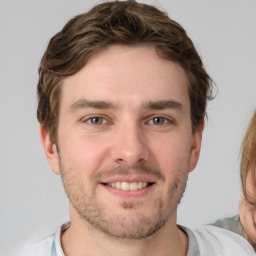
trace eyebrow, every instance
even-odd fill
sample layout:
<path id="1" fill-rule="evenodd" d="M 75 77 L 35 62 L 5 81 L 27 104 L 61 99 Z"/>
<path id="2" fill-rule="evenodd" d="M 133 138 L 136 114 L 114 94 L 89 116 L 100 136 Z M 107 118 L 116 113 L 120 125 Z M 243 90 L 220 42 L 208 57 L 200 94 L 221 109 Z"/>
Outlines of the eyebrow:
<path id="1" fill-rule="evenodd" d="M 117 106 L 110 102 L 104 101 L 91 101 L 84 99 L 80 99 L 72 104 L 70 108 L 71 113 L 76 111 L 76 110 L 89 108 L 102 109 L 113 109 L 117 108 Z M 163 100 L 161 101 L 149 101 L 149 102 L 145 104 L 145 108 L 151 110 L 153 110 L 174 109 L 180 111 L 184 110 L 182 104 L 176 101 L 172 100 Z"/>
<path id="2" fill-rule="evenodd" d="M 146 108 L 150 109 L 151 110 L 157 110 L 170 109 L 174 109 L 182 112 L 183 108 L 182 104 L 176 101 L 172 100 L 163 100 L 161 101 L 150 101 L 147 105 L 146 103 Z"/>
<path id="3" fill-rule="evenodd" d="M 113 104 L 109 102 L 103 101 L 90 101 L 85 99 L 81 99 L 75 102 L 71 105 L 70 110 L 72 112 L 74 112 L 79 109 L 93 108 L 100 109 L 108 109 L 115 108 L 117 107 Z"/>

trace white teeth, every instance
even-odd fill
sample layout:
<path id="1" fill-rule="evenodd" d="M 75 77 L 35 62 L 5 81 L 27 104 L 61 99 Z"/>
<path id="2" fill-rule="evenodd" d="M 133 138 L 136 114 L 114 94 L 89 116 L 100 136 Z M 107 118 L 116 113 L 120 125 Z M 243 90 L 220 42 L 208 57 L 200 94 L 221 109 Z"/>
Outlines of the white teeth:
<path id="1" fill-rule="evenodd" d="M 130 191 L 130 186 L 128 182 L 122 182 L 122 190 L 128 191 L 129 189 Z"/>
<path id="2" fill-rule="evenodd" d="M 137 190 L 138 189 L 137 182 L 130 183 L 130 187 L 129 185 L 130 190 Z"/>
<path id="3" fill-rule="evenodd" d="M 116 188 L 121 189 L 122 189 L 122 182 L 116 182 Z"/>
<path id="4" fill-rule="evenodd" d="M 131 182 L 133 183 L 125 182 L 111 182 L 113 183 L 108 183 L 107 185 L 112 187 L 115 188 L 120 189 L 126 191 L 134 191 L 139 190 L 148 186 L 150 184 L 147 182 Z"/>

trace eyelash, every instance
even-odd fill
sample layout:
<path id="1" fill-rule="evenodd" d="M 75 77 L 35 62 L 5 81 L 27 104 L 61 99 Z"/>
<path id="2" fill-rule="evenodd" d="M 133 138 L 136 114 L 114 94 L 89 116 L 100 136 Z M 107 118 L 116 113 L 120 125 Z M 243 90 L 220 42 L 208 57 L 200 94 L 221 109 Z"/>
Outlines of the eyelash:
<path id="1" fill-rule="evenodd" d="M 82 122 L 86 124 L 95 126 L 99 126 L 107 124 L 108 121 L 105 117 L 101 116 L 92 116 L 88 117 L 86 119 L 82 119 Z M 92 119 L 93 120 L 94 119 L 101 119 L 103 123 L 97 124 L 93 123 Z"/>
<path id="2" fill-rule="evenodd" d="M 158 115 L 160 116 L 151 116 L 146 123 L 146 124 L 158 126 L 163 126 L 168 124 L 172 124 L 175 123 L 172 119 L 168 117 L 162 116 Z M 99 115 L 100 116 L 92 116 L 85 118 L 87 119 L 82 119 L 82 122 L 89 125 L 96 126 L 100 126 L 105 125 L 109 122 L 110 123 L 107 118 Z M 93 123 L 93 119 L 100 119 L 102 122 L 99 124 L 97 124 Z M 157 119 L 161 119 L 163 122 L 159 124 L 154 123 L 154 120 L 157 121 Z"/>
<path id="3" fill-rule="evenodd" d="M 168 118 L 164 116 L 162 116 L 158 115 L 160 116 L 156 116 L 150 117 L 150 118 L 148 122 L 150 125 L 163 126 L 165 125 L 174 123 L 174 121 L 170 118 L 168 116 Z M 154 123 L 154 119 L 155 120 L 157 119 L 162 119 L 163 121 L 163 123 L 159 124 Z M 150 123 L 151 122 L 153 123 Z"/>

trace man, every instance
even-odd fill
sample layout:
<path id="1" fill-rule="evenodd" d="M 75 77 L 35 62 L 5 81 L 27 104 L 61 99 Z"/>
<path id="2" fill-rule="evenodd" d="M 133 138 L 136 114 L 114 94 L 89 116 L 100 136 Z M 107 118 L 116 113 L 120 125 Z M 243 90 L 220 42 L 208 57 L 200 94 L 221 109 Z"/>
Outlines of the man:
<path id="1" fill-rule="evenodd" d="M 186 185 L 188 173 L 195 168 L 199 156 L 207 98 L 211 98 L 211 81 L 203 67 L 201 60 L 192 43 L 181 26 L 172 20 L 164 13 L 151 6 L 137 3 L 133 1 L 116 1 L 101 4 L 69 21 L 62 30 L 52 38 L 44 55 L 39 69 L 38 98 L 38 116 L 41 139 L 46 156 L 54 173 L 61 175 L 66 192 L 70 201 L 70 223 L 64 224 L 56 233 L 35 245 L 31 250 L 31 255 L 173 255 L 177 256 L 192 255 L 248 255 L 252 250 L 244 239 L 227 231 L 211 227 L 193 232 L 186 228 L 176 226 L 176 210 Z"/>

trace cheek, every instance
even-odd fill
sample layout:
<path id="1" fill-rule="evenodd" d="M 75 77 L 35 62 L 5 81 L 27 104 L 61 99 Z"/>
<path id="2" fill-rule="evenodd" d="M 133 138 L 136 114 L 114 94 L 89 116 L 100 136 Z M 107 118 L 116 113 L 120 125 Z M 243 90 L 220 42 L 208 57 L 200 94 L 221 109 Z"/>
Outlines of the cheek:
<path id="1" fill-rule="evenodd" d="M 190 156 L 190 148 L 191 146 L 187 137 L 186 139 L 183 133 L 183 136 L 176 136 L 163 139 L 161 144 L 159 140 L 158 139 L 157 148 L 156 146 L 153 153 L 156 157 L 159 164 L 160 162 L 162 171 L 166 170 L 167 168 L 167 171 L 175 169 L 181 169 L 185 170 L 187 168 Z"/>
<path id="2" fill-rule="evenodd" d="M 61 161 L 64 167 L 74 170 L 76 172 L 82 172 L 91 173 L 101 167 L 102 162 L 104 159 L 107 151 L 106 144 L 102 143 L 102 140 L 88 137 L 84 136 L 80 134 L 75 136 L 67 136 L 66 139 L 63 135 L 60 145 Z"/>
<path id="3" fill-rule="evenodd" d="M 246 190 L 248 195 L 252 198 L 256 198 L 256 188 L 253 181 L 253 175 L 252 177 L 251 173 L 249 173 L 246 180 Z"/>
<path id="4" fill-rule="evenodd" d="M 255 207 L 252 206 L 247 204 L 241 211 L 241 206 L 240 209 L 240 216 L 243 227 L 250 241 L 256 244 L 256 230 L 255 223 L 256 211 Z"/>

